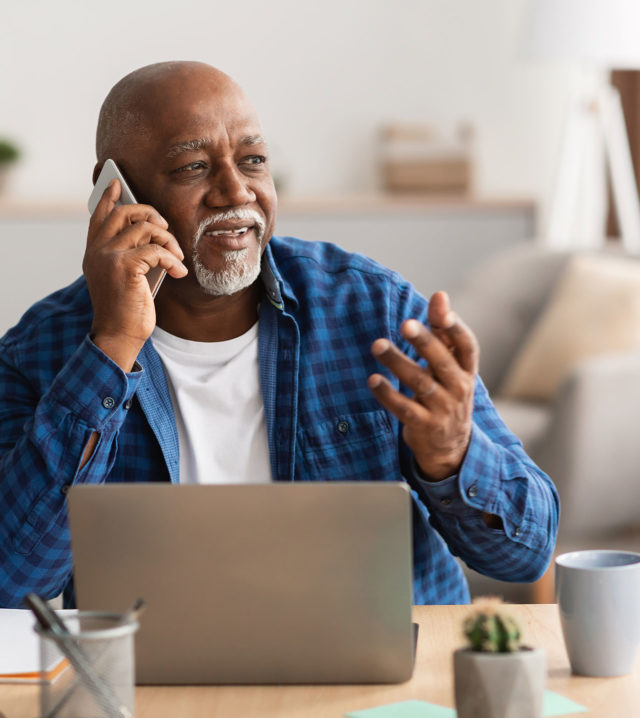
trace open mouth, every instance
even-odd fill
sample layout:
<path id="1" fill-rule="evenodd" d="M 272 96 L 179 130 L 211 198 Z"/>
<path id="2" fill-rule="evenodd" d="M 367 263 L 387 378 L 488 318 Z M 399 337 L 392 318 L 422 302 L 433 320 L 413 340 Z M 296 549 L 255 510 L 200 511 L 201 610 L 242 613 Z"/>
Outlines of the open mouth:
<path id="1" fill-rule="evenodd" d="M 204 234 L 207 236 L 240 236 L 246 233 L 249 229 L 249 227 L 243 227 L 236 229 L 225 229 L 205 231 Z"/>
<path id="2" fill-rule="evenodd" d="M 204 231 L 201 236 L 201 242 L 222 251 L 237 251 L 247 249 L 255 239 L 255 224 L 247 225 L 246 221 L 241 226 L 239 222 L 233 223 L 221 223 L 212 226 Z"/>
<path id="3" fill-rule="evenodd" d="M 246 209 L 234 209 L 212 215 L 201 221 L 194 234 L 193 246 L 196 252 L 211 252 L 213 257 L 219 252 L 236 252 L 242 250 L 248 250 L 255 246 L 259 249 L 261 245 L 265 227 L 264 220 L 257 211 Z"/>

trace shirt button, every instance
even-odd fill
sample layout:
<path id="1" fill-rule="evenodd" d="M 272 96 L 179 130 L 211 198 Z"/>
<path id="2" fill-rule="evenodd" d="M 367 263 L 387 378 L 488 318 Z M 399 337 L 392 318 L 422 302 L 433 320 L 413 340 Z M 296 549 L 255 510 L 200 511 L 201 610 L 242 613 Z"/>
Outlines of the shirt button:
<path id="1" fill-rule="evenodd" d="M 478 489 L 476 484 L 474 484 L 469 488 L 467 493 L 468 497 L 473 498 L 477 496 L 478 494 Z"/>
<path id="2" fill-rule="evenodd" d="M 64 495 L 67 495 L 69 491 L 70 487 L 70 484 L 64 484 L 60 489 L 60 493 Z"/>
<path id="3" fill-rule="evenodd" d="M 444 506 L 448 506 L 452 503 L 452 499 L 448 498 L 444 498 L 440 499 L 440 504 Z"/>
<path id="4" fill-rule="evenodd" d="M 349 425 L 348 422 L 344 421 L 339 421 L 337 425 L 337 431 L 343 434 L 347 433 L 349 429 Z"/>
<path id="5" fill-rule="evenodd" d="M 129 399 L 125 402 L 124 407 L 127 411 L 128 410 L 131 408 L 132 404 L 132 400 L 130 399 Z"/>
<path id="6" fill-rule="evenodd" d="M 516 536 L 520 536 L 521 534 L 521 529 L 520 527 L 516 527 L 514 531 L 514 535 Z"/>
<path id="7" fill-rule="evenodd" d="M 115 400 L 110 396 L 106 396 L 108 397 L 103 398 L 102 403 L 103 407 L 107 409 L 112 409 L 115 405 Z"/>

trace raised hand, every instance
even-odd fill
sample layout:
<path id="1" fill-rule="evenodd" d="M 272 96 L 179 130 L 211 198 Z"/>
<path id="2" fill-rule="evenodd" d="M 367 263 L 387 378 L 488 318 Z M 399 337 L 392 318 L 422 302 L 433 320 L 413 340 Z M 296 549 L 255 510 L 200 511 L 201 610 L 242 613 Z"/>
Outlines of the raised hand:
<path id="1" fill-rule="evenodd" d="M 401 328 L 402 336 L 414 346 L 419 356 L 427 361 L 428 365 L 425 369 L 404 354 L 387 339 L 381 338 L 374 342 L 371 349 L 376 359 L 390 370 L 414 395 L 410 398 L 396 390 L 386 378 L 379 374 L 369 376 L 368 384 L 376 399 L 403 423 L 403 438 L 412 450 L 419 467 L 428 479 L 437 481 L 457 472 L 465 456 L 471 434 L 474 391 L 479 353 L 477 341 L 467 326 L 451 311 L 448 296 L 443 292 L 437 292 L 431 297 L 428 315 L 430 330 L 414 319 L 405 320 Z"/>

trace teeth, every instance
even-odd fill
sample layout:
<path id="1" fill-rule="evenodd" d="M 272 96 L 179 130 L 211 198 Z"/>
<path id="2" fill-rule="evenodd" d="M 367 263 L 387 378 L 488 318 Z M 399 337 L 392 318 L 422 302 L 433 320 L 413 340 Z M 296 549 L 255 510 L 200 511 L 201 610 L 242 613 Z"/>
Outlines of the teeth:
<path id="1" fill-rule="evenodd" d="M 211 236 L 232 235 L 241 235 L 247 232 L 249 228 L 245 227 L 240 229 L 230 230 L 218 230 L 214 231 L 206 232 L 206 234 Z"/>

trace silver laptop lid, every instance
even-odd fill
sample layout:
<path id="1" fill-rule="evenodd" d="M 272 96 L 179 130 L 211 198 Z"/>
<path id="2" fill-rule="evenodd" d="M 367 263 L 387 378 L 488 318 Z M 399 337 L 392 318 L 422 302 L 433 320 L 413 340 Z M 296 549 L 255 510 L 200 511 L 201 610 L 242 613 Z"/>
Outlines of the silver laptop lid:
<path id="1" fill-rule="evenodd" d="M 148 603 L 136 641 L 138 683 L 340 683 L 399 682 L 410 678 L 413 666 L 412 600 L 411 501 L 407 486 L 397 483 L 342 483 L 323 482 L 247 486 L 143 484 L 109 484 L 72 487 L 68 497 L 78 608 L 124 611 L 139 596 Z"/>

